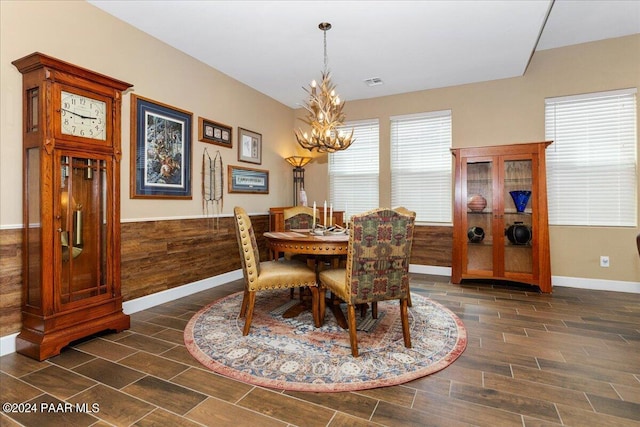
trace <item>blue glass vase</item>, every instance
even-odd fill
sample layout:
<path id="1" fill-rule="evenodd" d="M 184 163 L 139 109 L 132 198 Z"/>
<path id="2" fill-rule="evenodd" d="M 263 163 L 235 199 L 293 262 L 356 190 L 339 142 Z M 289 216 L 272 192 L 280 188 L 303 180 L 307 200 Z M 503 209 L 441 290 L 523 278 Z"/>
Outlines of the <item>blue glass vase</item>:
<path id="1" fill-rule="evenodd" d="M 531 191 L 523 190 L 519 190 L 515 191 L 511 191 L 509 192 L 514 202 L 517 212 L 524 212 L 525 209 L 528 203 L 529 199 L 531 195 Z"/>

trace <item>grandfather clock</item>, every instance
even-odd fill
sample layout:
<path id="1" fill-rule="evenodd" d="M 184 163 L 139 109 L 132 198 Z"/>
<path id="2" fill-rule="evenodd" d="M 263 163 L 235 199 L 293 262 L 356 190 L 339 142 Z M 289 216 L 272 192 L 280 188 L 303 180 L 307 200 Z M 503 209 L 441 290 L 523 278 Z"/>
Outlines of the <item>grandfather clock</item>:
<path id="1" fill-rule="evenodd" d="M 129 317 L 123 313 L 120 280 L 120 216 L 121 104 L 122 92 L 132 85 L 37 52 L 12 62 L 23 75 L 23 275 L 22 328 L 16 343 L 18 352 L 39 360 L 59 354 L 62 348 L 75 340 L 105 330 L 121 331 L 130 327 Z"/>

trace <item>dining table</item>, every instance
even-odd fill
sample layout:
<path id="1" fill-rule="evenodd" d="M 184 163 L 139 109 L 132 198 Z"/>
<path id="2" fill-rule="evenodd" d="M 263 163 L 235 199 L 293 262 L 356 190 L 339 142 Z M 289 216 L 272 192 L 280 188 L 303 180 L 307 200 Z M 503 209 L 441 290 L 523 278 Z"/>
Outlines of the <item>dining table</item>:
<path id="1" fill-rule="evenodd" d="M 290 231 L 266 232 L 263 235 L 266 240 L 273 260 L 278 260 L 283 253 L 308 255 L 318 276 L 321 267 L 327 263 L 334 267 L 338 267 L 340 259 L 346 257 L 348 249 L 349 235 L 348 230 L 336 232 L 319 232 L 313 233 L 309 230 L 288 230 Z M 344 329 L 348 328 L 346 319 L 336 300 L 330 300 L 327 305 L 331 310 L 336 318 L 338 324 Z M 283 317 L 294 317 L 310 307 L 307 299 L 302 298 L 301 303 L 284 312 Z"/>

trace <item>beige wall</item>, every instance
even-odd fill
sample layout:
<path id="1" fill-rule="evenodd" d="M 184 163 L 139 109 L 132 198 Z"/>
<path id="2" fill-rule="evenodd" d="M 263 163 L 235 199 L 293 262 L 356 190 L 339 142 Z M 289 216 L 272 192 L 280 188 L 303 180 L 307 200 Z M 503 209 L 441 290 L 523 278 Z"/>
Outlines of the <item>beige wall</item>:
<path id="1" fill-rule="evenodd" d="M 291 109 L 114 18 L 88 3 L 80 1 L 0 1 L 0 90 L 1 94 L 0 169 L 0 226 L 21 225 L 21 75 L 10 62 L 33 52 L 38 51 L 133 84 L 133 90 L 126 93 L 123 100 L 122 131 L 123 156 L 121 182 L 122 220 L 174 217 L 196 217 L 202 215 L 201 178 L 202 155 L 205 147 L 212 156 L 220 150 L 225 168 L 231 164 L 270 170 L 270 193 L 266 195 L 224 194 L 224 213 L 231 213 L 234 205 L 243 205 L 250 213 L 267 212 L 269 206 L 291 203 L 292 171 L 283 158 L 295 154 L 297 145 L 293 139 L 293 121 Z M 130 123 L 130 96 L 131 92 L 193 113 L 192 187 L 193 199 L 188 201 L 129 199 Z M 198 115 L 233 127 L 234 141 L 231 149 L 197 141 L 197 121 Z M 237 127 L 242 127 L 262 134 L 263 148 L 261 165 L 237 162 Z"/>
<path id="2" fill-rule="evenodd" d="M 229 214 L 235 204 L 244 205 L 249 212 L 266 212 L 269 206 L 290 204 L 291 200 L 291 168 L 281 158 L 301 152 L 293 141 L 292 128 L 298 124 L 291 109 L 269 98 L 138 31 L 85 2 L 73 1 L 0 1 L 0 228 L 21 225 L 21 76 L 11 63 L 15 59 L 39 51 L 133 84 L 133 93 L 193 112 L 195 122 L 201 116 L 233 126 L 235 134 L 238 126 L 262 133 L 263 140 L 263 164 L 257 167 L 270 170 L 270 195 L 248 195 L 224 194 L 224 213 Z M 455 147 L 544 140 L 543 109 L 545 97 L 640 86 L 640 35 L 622 38 L 536 53 L 524 77 L 453 87 L 361 101 L 348 101 L 346 110 L 349 120 L 379 117 L 381 127 L 381 204 L 389 204 L 389 116 L 445 109 L 453 110 L 453 143 Z M 640 264 L 635 247 L 637 228 L 551 227 L 552 275 L 634 282 L 640 282 Z M 224 163 L 248 166 L 237 161 L 236 143 L 229 149 L 198 142 L 195 127 L 192 171 L 193 201 L 142 200 L 129 198 L 129 97 L 127 93 L 123 105 L 122 221 L 150 218 L 202 216 L 200 189 L 201 156 L 205 146 L 212 152 L 220 150 Z M 306 168 L 309 200 L 324 200 L 326 196 L 326 161 L 320 158 Z M 610 255 L 611 267 L 606 269 L 598 267 L 599 255 Z M 73 15 L 73 25 L 61 25 L 69 20 Z"/>
<path id="3" fill-rule="evenodd" d="M 390 139 L 389 116 L 452 109 L 453 147 L 496 145 L 544 140 L 544 99 L 550 97 L 634 87 L 640 87 L 640 35 L 627 37 L 538 52 L 534 56 L 525 75 L 521 77 L 357 101 L 348 101 L 345 109 L 348 120 L 378 118 L 380 122 L 380 204 L 390 205 L 390 171 L 389 167 Z M 552 275 L 629 282 L 640 282 L 640 263 L 635 242 L 639 228 L 555 227 L 551 228 Z M 307 167 L 307 177 L 316 175 L 317 179 L 305 179 L 309 199 L 324 200 L 327 196 L 326 162 L 314 162 Z M 609 255 L 611 268 L 599 268 L 599 255 Z"/>

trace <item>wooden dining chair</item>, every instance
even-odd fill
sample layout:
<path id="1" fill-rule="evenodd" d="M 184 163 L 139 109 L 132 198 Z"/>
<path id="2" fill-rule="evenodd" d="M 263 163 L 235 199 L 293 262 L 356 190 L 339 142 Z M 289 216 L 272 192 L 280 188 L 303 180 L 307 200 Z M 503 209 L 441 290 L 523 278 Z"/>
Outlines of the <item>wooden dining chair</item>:
<path id="1" fill-rule="evenodd" d="M 284 230 L 287 231 L 294 229 L 309 229 L 313 228 L 313 208 L 305 206 L 296 206 L 294 207 L 286 208 L 283 210 L 284 224 Z M 320 214 L 318 209 L 316 209 L 316 221 L 319 225 Z"/>
<path id="2" fill-rule="evenodd" d="M 283 289 L 302 287 L 308 287 L 312 293 L 312 312 L 315 326 L 319 326 L 318 299 L 318 290 L 315 272 L 304 263 L 294 260 L 276 260 L 260 262 L 259 250 L 250 218 L 244 209 L 240 207 L 234 207 L 236 233 L 245 283 L 244 295 L 240 311 L 240 317 L 245 317 L 245 324 L 243 330 L 243 335 L 247 335 L 250 329 L 255 305 L 255 296 L 257 291 Z"/>
<path id="3" fill-rule="evenodd" d="M 408 315 L 409 276 L 408 271 L 416 216 L 399 209 L 381 208 L 352 216 L 349 223 L 351 229 L 347 257 L 346 268 L 324 270 L 319 273 L 320 288 L 319 293 L 319 308 L 320 324 L 324 322 L 325 306 L 325 295 L 327 288 L 335 296 L 347 303 L 347 310 L 349 337 L 353 356 L 358 358 L 358 351 L 355 312 L 356 305 L 372 303 L 372 309 L 377 301 L 398 300 L 401 318 L 404 343 L 406 347 L 411 348 Z M 377 318 L 377 309 L 373 313 Z"/>
<path id="4" fill-rule="evenodd" d="M 313 229 L 313 208 L 305 206 L 296 206 L 283 209 L 284 229 L 286 231 L 294 230 Z M 284 253 L 283 256 L 287 259 L 296 259 L 302 262 L 306 262 L 311 267 L 315 268 L 315 257 L 307 255 Z M 318 208 L 316 211 L 315 218 L 318 225 L 320 216 Z M 291 290 L 291 298 L 293 298 L 295 290 L 293 287 Z M 302 299 L 302 291 L 300 295 Z M 275 257 L 279 257 L 279 254 Z"/>
<path id="5" fill-rule="evenodd" d="M 404 207 L 400 206 L 396 207 L 393 208 L 393 209 L 410 216 L 413 218 L 415 224 L 416 212 L 412 211 Z M 411 294 L 410 290 L 409 289 L 408 298 L 408 307 L 412 307 Z"/>

